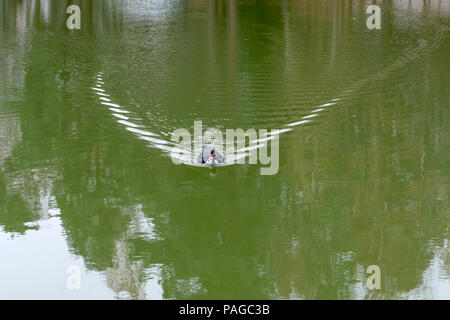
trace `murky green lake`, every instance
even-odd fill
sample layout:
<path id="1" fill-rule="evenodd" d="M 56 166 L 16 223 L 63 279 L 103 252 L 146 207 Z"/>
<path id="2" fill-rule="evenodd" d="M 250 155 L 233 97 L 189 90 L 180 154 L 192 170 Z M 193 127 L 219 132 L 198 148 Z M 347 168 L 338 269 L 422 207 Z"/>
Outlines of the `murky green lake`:
<path id="1" fill-rule="evenodd" d="M 446 1 L 381 1 L 381 29 L 368 29 L 366 8 L 373 1 L 173 1 L 102 1 L 0 0 L 0 299 L 423 299 L 450 298 L 450 89 L 450 3 Z M 203 128 L 232 129 L 279 129 L 279 168 L 275 175 L 261 175 L 261 164 L 233 164 L 212 169 L 186 164 L 175 165 L 171 158 L 171 133 L 181 127 L 193 132 L 194 121 L 202 121 Z M 67 30 L 68 5 L 77 3 L 81 10 L 81 30 Z M 380 289 L 367 286 L 372 265 L 380 267 Z"/>

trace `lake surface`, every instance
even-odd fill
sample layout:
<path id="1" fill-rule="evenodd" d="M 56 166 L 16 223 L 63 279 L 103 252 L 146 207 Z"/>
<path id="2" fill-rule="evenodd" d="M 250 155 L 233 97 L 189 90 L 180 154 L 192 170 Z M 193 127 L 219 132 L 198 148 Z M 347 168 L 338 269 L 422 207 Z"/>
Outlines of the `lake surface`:
<path id="1" fill-rule="evenodd" d="M 69 1 L 81 7 L 81 30 L 66 29 L 68 1 L 0 1 L 0 298 L 67 299 L 450 299 L 450 89 L 450 4 L 446 1 L 386 1 L 381 4 L 381 30 L 369 30 L 366 26 L 368 1 Z M 273 175 L 260 175 L 260 164 L 238 164 L 212 169 L 183 164 L 175 165 L 170 157 L 171 133 L 178 128 L 193 130 L 194 122 L 201 120 L 205 128 L 279 129 L 279 171 Z M 366 283 L 371 274 L 366 272 L 371 264 L 380 267 L 380 289 L 370 289 Z M 75 288 L 69 282 L 79 273 Z"/>

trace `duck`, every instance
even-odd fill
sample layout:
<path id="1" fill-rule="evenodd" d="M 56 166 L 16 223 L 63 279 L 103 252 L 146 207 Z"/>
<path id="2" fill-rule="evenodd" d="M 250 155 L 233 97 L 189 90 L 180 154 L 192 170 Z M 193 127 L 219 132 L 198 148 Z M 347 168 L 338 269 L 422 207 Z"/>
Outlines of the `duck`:
<path id="1" fill-rule="evenodd" d="M 197 162 L 201 164 L 213 165 L 217 163 L 223 163 L 224 161 L 223 156 L 218 152 L 214 146 L 207 145 L 202 148 L 202 151 L 198 158 Z"/>

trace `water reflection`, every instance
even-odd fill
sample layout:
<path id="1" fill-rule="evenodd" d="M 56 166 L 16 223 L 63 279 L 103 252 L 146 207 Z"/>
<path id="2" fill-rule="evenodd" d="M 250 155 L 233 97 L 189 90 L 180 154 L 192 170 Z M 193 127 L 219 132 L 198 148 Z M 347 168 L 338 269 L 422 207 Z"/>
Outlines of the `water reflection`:
<path id="1" fill-rule="evenodd" d="M 43 298 L 42 283 L 34 273 L 17 265 L 37 266 L 46 280 L 55 279 L 44 287 L 51 297 L 74 297 L 65 288 L 67 265 L 81 264 L 85 283 L 97 297 L 108 298 L 423 298 L 448 297 L 450 273 L 448 255 L 448 142 L 447 77 L 443 67 L 448 65 L 447 2 L 400 1 L 383 3 L 383 29 L 375 35 L 356 27 L 365 20 L 365 2 L 284 1 L 279 4 L 245 1 L 215 2 L 193 1 L 124 4 L 118 1 L 74 1 L 84 7 L 82 32 L 72 34 L 65 29 L 65 1 L 5 1 L 0 2 L 1 55 L 5 62 L 0 65 L 0 230 L 2 291 L 2 298 L 15 286 L 17 296 L 33 287 L 30 297 Z M 175 166 L 157 150 L 144 147 L 149 143 L 168 149 L 167 136 L 174 128 L 189 127 L 198 118 L 217 128 L 279 128 L 282 137 L 280 174 L 272 177 L 260 177 L 258 168 L 246 165 L 221 168 L 213 180 L 200 168 Z M 381 291 L 368 291 L 365 285 L 367 265 L 379 264 L 383 275 Z M 91 297 L 84 286 L 78 297 Z"/>

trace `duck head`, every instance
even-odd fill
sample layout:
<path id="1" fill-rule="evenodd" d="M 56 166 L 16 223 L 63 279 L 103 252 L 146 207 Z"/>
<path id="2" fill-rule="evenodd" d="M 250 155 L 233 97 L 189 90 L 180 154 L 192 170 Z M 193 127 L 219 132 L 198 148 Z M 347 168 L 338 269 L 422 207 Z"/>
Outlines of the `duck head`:
<path id="1" fill-rule="evenodd" d="M 212 149 L 210 153 L 209 157 L 207 161 L 207 163 L 212 164 L 216 161 L 216 156 L 215 149 Z"/>

